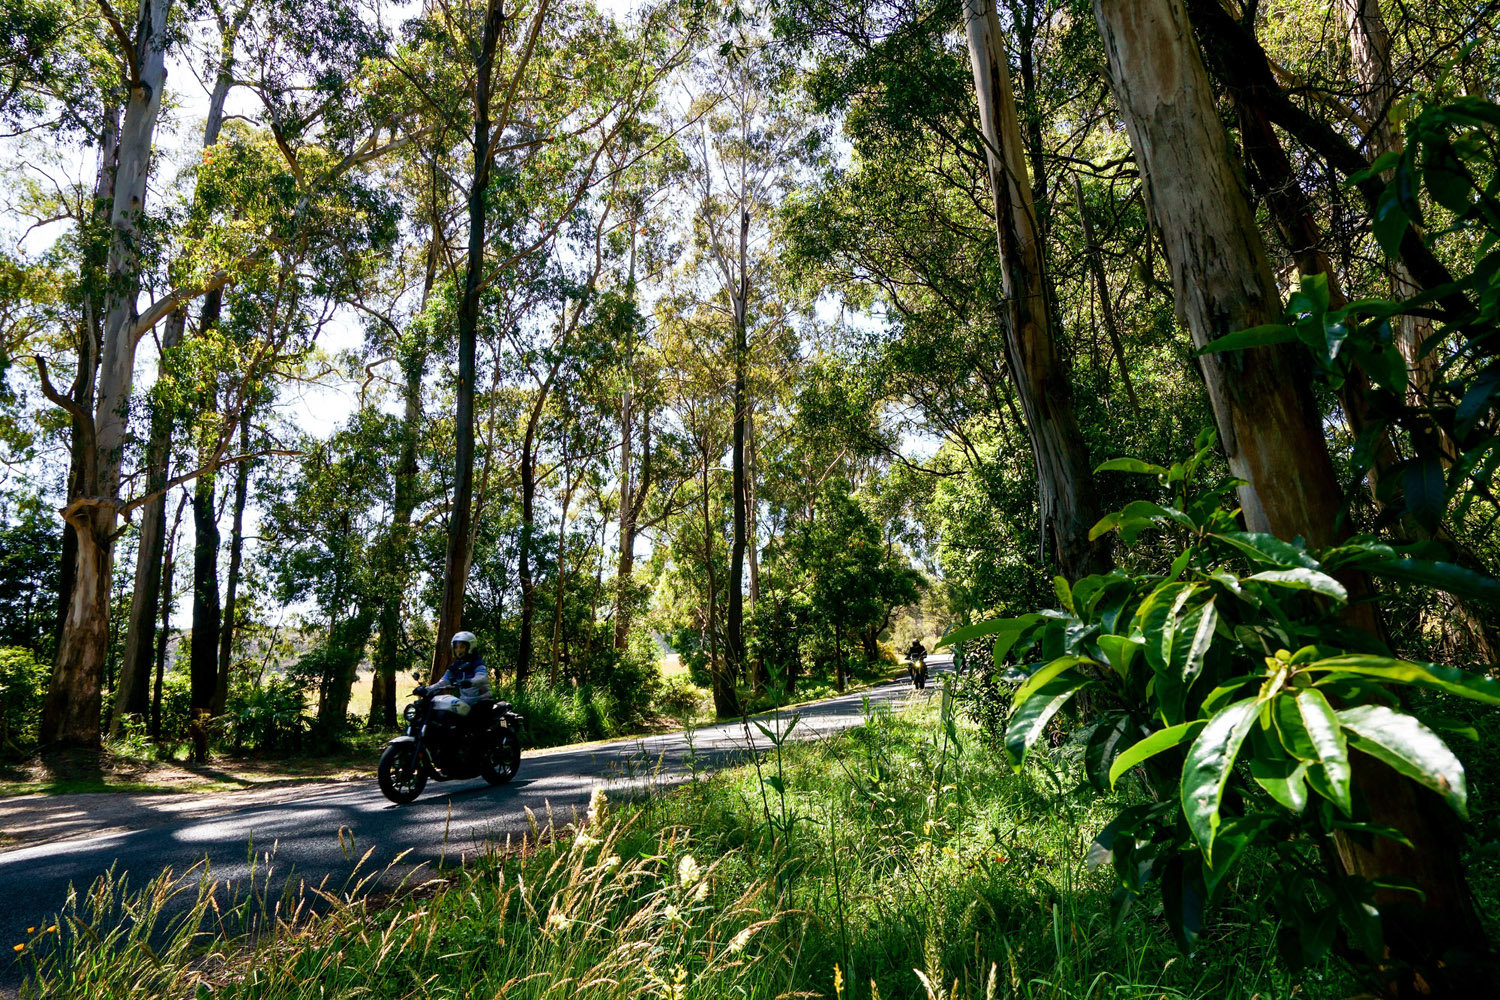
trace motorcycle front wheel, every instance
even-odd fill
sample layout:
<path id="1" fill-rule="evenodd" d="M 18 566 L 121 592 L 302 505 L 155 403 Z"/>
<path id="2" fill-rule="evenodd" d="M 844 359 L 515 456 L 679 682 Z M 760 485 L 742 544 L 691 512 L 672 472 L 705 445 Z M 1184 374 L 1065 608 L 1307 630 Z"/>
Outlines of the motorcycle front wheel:
<path id="1" fill-rule="evenodd" d="M 399 743 L 388 746 L 380 758 L 377 772 L 380 789 L 389 800 L 398 804 L 406 804 L 416 799 L 425 787 L 427 776 L 416 757 L 414 744 L 408 743 Z"/>
<path id="2" fill-rule="evenodd" d="M 518 739 L 508 730 L 501 730 L 494 734 L 492 740 L 486 750 L 482 770 L 482 776 L 490 785 L 499 785 L 507 783 L 514 778 L 519 769 L 520 757 L 521 752 Z"/>

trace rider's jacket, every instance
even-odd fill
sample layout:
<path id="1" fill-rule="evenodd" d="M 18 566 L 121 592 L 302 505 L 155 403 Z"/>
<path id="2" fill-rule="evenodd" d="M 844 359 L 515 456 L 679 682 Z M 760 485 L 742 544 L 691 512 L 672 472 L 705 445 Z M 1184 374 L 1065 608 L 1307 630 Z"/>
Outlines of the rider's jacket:
<path id="1" fill-rule="evenodd" d="M 472 703 L 480 700 L 489 694 L 488 670 L 479 653 L 472 652 L 454 660 L 438 683 L 434 686 L 438 688 L 457 687 L 459 697 L 466 702 Z M 469 687 L 460 687 L 461 682 L 466 680 L 472 682 Z"/>
<path id="2" fill-rule="evenodd" d="M 914 643 L 907 651 L 908 658 L 917 659 L 925 658 L 927 651 L 923 645 L 919 643 Z"/>

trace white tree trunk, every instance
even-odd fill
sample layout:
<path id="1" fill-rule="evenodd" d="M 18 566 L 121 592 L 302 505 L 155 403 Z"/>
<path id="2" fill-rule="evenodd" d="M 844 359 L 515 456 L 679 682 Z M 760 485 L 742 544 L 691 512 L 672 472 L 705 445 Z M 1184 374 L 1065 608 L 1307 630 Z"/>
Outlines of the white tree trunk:
<path id="1" fill-rule="evenodd" d="M 75 578 L 44 708 L 41 742 L 97 746 L 101 732 L 101 690 L 108 643 L 109 588 L 121 466 L 125 444 L 135 358 L 137 305 L 140 282 L 138 254 L 152 147 L 166 76 L 166 33 L 171 0 L 142 0 L 138 14 L 129 94 L 120 131 L 107 270 L 108 278 L 96 407 L 84 451 L 80 494 L 63 513 L 79 535 Z"/>

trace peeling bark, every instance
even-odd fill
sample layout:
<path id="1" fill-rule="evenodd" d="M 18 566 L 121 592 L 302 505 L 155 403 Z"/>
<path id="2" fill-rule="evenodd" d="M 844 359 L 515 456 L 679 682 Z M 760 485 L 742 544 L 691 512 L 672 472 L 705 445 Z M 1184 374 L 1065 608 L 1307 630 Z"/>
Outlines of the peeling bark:
<path id="1" fill-rule="evenodd" d="M 1050 539 L 1060 573 L 1072 579 L 1108 569 L 1109 559 L 1104 544 L 1087 538 L 1099 515 L 1089 455 L 1072 406 L 1071 385 L 1058 352 L 1045 271 L 1044 250 L 1040 236 L 1026 154 L 1009 75 L 1008 61 L 993 0 L 965 0 L 964 12 L 971 65 L 985 144 L 1005 298 L 1003 327 L 1007 358 L 1021 401 L 1037 472 L 1042 546 Z"/>

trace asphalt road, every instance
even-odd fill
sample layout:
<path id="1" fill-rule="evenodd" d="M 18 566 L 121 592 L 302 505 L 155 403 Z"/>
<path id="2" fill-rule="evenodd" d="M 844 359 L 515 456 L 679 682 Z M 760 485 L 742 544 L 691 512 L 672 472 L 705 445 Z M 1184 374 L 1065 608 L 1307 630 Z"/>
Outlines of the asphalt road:
<path id="1" fill-rule="evenodd" d="M 81 891 L 112 867 L 138 887 L 167 868 L 180 873 L 206 862 L 227 893 L 247 886 L 254 857 L 257 885 L 277 893 L 289 882 L 343 888 L 366 850 L 374 849 L 359 871 L 362 876 L 388 867 L 403 851 L 411 852 L 374 884 L 392 884 L 409 875 L 416 864 L 449 865 L 480 852 L 497 839 L 525 834 L 530 828 L 527 808 L 545 825 L 549 814 L 560 827 L 584 809 L 596 784 L 617 792 L 648 783 L 675 784 L 689 771 L 689 753 L 705 768 L 743 759 L 749 748 L 767 749 L 767 738 L 737 722 L 674 733 L 524 755 L 518 777 L 508 785 L 493 788 L 481 780 L 430 784 L 416 803 L 397 807 L 383 797 L 374 782 L 324 787 L 308 796 L 237 806 L 206 816 L 161 816 L 137 829 L 23 847 L 0 854 L 0 946 L 26 940 L 27 926 L 45 926 L 64 900 L 70 883 Z M 800 717 L 792 738 L 810 740 L 861 723 L 865 704 L 894 706 L 914 696 L 909 684 L 902 682 L 783 710 L 783 726 L 794 714 Z M 0 967 L 0 991 L 13 992 L 24 973 L 18 961 Z M 933 657 L 929 666 L 945 669 L 951 658 Z M 269 854 L 271 878 L 265 878 Z"/>

